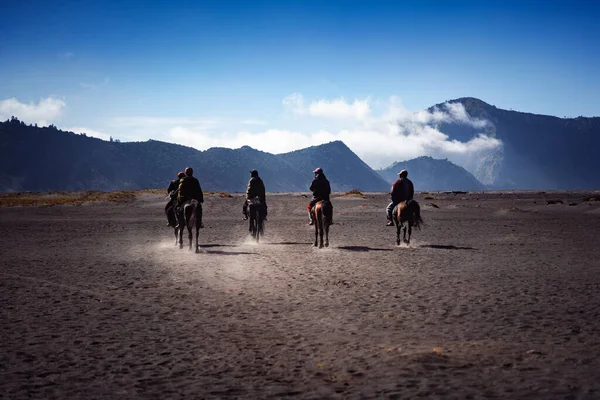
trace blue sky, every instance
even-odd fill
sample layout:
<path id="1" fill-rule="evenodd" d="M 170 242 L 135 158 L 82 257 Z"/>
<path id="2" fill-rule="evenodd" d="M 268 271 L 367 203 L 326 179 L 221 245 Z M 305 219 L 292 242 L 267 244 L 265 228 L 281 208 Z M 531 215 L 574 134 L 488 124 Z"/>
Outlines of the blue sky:
<path id="1" fill-rule="evenodd" d="M 375 150 L 394 135 L 387 130 L 368 153 L 361 154 L 360 135 L 371 135 L 373 126 L 454 98 L 472 96 L 502 108 L 560 116 L 600 116 L 600 47 L 599 8 L 596 1 L 289 1 L 222 1 L 177 1 L 61 2 L 15 1 L 3 2 L 0 53 L 0 118 L 9 113 L 33 122 L 53 123 L 61 128 L 87 131 L 91 135 L 132 140 L 156 139 L 190 145 L 202 149 L 213 145 L 236 147 L 244 143 L 273 153 L 314 144 L 330 139 L 354 137 L 351 148 L 373 165 L 427 152 L 427 145 L 404 151 L 402 143 L 386 155 Z"/>

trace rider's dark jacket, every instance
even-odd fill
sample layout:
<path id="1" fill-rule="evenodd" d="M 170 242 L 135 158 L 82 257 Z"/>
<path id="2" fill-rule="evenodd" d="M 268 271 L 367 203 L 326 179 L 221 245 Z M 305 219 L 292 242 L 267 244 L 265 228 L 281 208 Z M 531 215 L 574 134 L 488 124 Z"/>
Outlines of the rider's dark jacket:
<path id="1" fill-rule="evenodd" d="M 414 195 L 414 187 L 412 181 L 405 177 L 396 180 L 393 184 L 391 190 L 391 196 L 392 202 L 397 204 L 403 201 L 412 200 Z"/>
<path id="2" fill-rule="evenodd" d="M 170 196 L 173 191 L 177 191 L 180 183 L 180 179 L 176 179 L 176 180 L 171 181 L 168 187 L 167 191 Z"/>
<path id="3" fill-rule="evenodd" d="M 331 188 L 329 182 L 323 173 L 319 173 L 314 179 L 311 184 L 309 189 L 313 194 L 313 200 L 317 200 L 315 199 L 330 201 Z"/>
<path id="4" fill-rule="evenodd" d="M 254 176 L 249 180 L 246 193 L 246 199 L 252 199 L 258 196 L 263 204 L 266 200 L 266 192 L 265 188 L 264 183 L 260 177 Z"/>
<path id="5" fill-rule="evenodd" d="M 188 200 L 195 199 L 200 203 L 203 203 L 203 193 L 199 181 L 195 177 L 191 176 L 187 176 L 180 180 L 178 198 L 178 204 L 180 205 Z"/>

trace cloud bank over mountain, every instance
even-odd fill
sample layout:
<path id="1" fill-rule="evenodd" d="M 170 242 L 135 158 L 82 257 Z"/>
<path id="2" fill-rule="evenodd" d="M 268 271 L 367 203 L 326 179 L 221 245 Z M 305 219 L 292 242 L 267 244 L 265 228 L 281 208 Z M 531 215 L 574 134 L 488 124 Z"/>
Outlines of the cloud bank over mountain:
<path id="1" fill-rule="evenodd" d="M 471 118 L 460 103 L 446 103 L 432 110 L 410 111 L 404 108 L 397 96 L 384 100 L 374 100 L 370 98 L 348 100 L 344 98 L 306 100 L 302 94 L 294 93 L 282 99 L 282 113 L 284 118 L 275 123 L 257 118 L 250 123 L 245 119 L 233 121 L 213 116 L 164 117 L 160 116 L 127 116 L 114 118 L 101 127 L 90 126 L 86 128 L 78 124 L 76 131 L 104 139 L 110 136 L 126 141 L 140 141 L 154 139 L 186 145 L 201 150 L 213 147 L 237 148 L 247 145 L 260 150 L 277 154 L 338 140 L 343 142 L 373 168 L 385 167 L 396 161 L 406 160 L 425 155 L 440 158 L 446 158 L 460 165 L 477 153 L 501 147 L 502 142 L 485 134 L 489 123 L 485 120 Z M 52 123 L 62 114 L 66 106 L 66 101 L 48 98 L 36 103 L 23 104 L 16 99 L 8 99 L 0 102 L 0 117 L 6 119 L 13 115 L 27 122 Z M 467 141 L 454 140 L 439 130 L 438 126 L 444 123 L 463 123 L 482 132 Z"/>
<path id="2" fill-rule="evenodd" d="M 36 103 L 35 102 L 23 103 L 15 98 L 11 98 L 0 100 L 0 120 L 6 120 L 14 116 L 27 123 L 36 124 L 43 126 L 49 125 L 57 120 L 62 114 L 66 106 L 66 101 L 52 97 L 47 97 L 49 98 L 41 99 Z"/>

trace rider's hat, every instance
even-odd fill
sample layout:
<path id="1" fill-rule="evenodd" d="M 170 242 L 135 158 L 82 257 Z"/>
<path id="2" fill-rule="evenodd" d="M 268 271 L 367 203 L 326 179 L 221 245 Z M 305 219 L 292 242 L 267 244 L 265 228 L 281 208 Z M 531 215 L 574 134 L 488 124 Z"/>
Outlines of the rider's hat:
<path id="1" fill-rule="evenodd" d="M 185 173 L 180 171 L 181 172 L 178 172 L 177 176 L 178 178 L 182 178 L 186 176 Z"/>
<path id="2" fill-rule="evenodd" d="M 408 174 L 408 172 L 407 171 L 403 169 L 404 170 L 402 170 L 397 174 L 402 177 L 406 177 Z"/>
<path id="3" fill-rule="evenodd" d="M 252 176 L 258 176 L 258 171 L 254 169 L 252 170 L 250 170 L 251 177 Z"/>
<path id="4" fill-rule="evenodd" d="M 317 168 L 312 172 L 317 173 L 321 173 L 323 172 L 322 168 L 318 167 L 320 168 Z"/>
<path id="5" fill-rule="evenodd" d="M 189 176 L 192 176 L 194 171 L 193 172 L 193 168 L 189 167 L 188 166 L 185 170 L 185 174 Z"/>

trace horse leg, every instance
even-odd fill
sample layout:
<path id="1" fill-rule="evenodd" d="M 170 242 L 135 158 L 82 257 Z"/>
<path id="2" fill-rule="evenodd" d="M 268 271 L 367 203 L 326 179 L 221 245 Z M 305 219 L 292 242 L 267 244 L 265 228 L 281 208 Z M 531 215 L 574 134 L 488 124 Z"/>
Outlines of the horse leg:
<path id="1" fill-rule="evenodd" d="M 327 219 L 325 222 L 325 247 L 328 247 L 329 245 L 328 233 L 329 233 L 330 222 Z"/>
<path id="2" fill-rule="evenodd" d="M 255 238 L 257 243 L 259 242 L 260 232 L 260 223 L 261 225 L 260 218 L 262 218 L 258 215 L 257 214 L 256 221 L 256 229 Z"/>
<path id="3" fill-rule="evenodd" d="M 314 219 L 315 221 L 314 225 L 315 233 L 315 237 L 314 246 L 317 247 L 318 245 L 318 233 L 319 235 L 318 223 L 316 223 L 317 218 L 316 213 L 316 209 L 315 211 Z"/>
<path id="4" fill-rule="evenodd" d="M 323 214 L 322 209 L 322 207 L 317 215 L 319 230 L 319 248 L 323 248 L 324 246 L 324 242 L 323 238 L 324 234 L 324 218 Z"/>
<path id="5" fill-rule="evenodd" d="M 408 243 L 406 237 L 407 228 L 405 225 L 403 228 L 403 239 L 404 243 Z"/>
<path id="6" fill-rule="evenodd" d="M 183 238 L 184 221 L 181 221 L 179 228 L 179 248 L 182 249 L 183 247 L 183 241 L 182 236 Z"/>
<path id="7" fill-rule="evenodd" d="M 196 210 L 196 232 L 195 249 L 195 253 L 199 253 L 199 242 L 198 244 L 199 238 L 198 239 L 199 234 L 199 231 L 202 225 L 202 209 L 200 204 Z"/>
<path id="8" fill-rule="evenodd" d="M 409 223 L 408 228 L 408 240 L 405 242 L 408 244 L 410 244 L 410 240 L 412 231 L 412 225 L 413 224 Z"/>
<path id="9" fill-rule="evenodd" d="M 399 245 L 400 245 L 400 237 L 402 225 L 396 220 L 395 215 L 394 217 L 394 221 L 396 225 L 397 233 L 396 244 Z"/>

